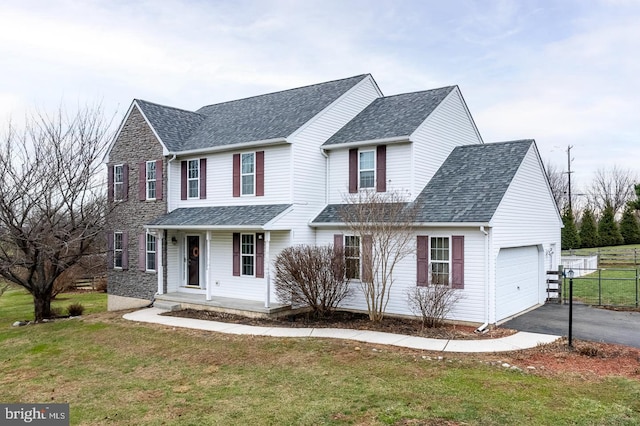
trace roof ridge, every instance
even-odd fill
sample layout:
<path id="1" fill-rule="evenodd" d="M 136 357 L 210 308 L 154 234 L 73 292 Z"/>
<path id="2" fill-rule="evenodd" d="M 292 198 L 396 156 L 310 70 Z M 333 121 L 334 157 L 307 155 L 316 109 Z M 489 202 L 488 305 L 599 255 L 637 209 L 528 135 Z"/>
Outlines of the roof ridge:
<path id="1" fill-rule="evenodd" d="M 148 104 L 178 111 L 186 112 L 199 115 L 205 117 L 207 117 L 205 115 L 197 112 L 175 107 L 152 102 L 143 99 L 133 98 L 136 103 L 140 102 Z"/>
<path id="2" fill-rule="evenodd" d="M 321 85 L 343 81 L 360 77 L 372 76 L 368 73 L 353 76 L 345 78 L 337 79 L 324 82 L 316 83 L 293 88 L 250 96 L 243 98 L 236 99 L 205 105 L 199 108 L 198 107 L 198 111 L 209 107 L 221 105 L 258 98 L 271 95 L 289 92 L 291 91 L 308 88 Z"/>
<path id="3" fill-rule="evenodd" d="M 458 86 L 456 85 L 448 85 L 450 86 L 445 86 L 437 88 L 410 92 L 406 92 L 387 96 L 383 96 L 376 99 L 386 99 L 401 96 L 414 94 L 418 94 L 437 91 L 445 89 L 452 89 Z"/>

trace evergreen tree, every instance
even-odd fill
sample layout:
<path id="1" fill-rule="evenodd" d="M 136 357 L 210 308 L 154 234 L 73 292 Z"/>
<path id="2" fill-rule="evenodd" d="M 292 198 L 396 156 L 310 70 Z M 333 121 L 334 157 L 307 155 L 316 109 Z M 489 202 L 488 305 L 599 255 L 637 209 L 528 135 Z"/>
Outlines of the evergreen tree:
<path id="1" fill-rule="evenodd" d="M 640 243 L 640 224 L 637 217 L 636 217 L 634 209 L 629 205 L 624 211 L 620 224 L 620 232 L 624 240 L 624 244 L 636 244 Z"/>
<path id="2" fill-rule="evenodd" d="M 583 213 L 582 219 L 580 227 L 579 234 L 582 249 L 583 248 L 590 248 L 599 246 L 599 239 L 596 221 L 592 211 L 590 209 L 586 209 Z"/>
<path id="3" fill-rule="evenodd" d="M 615 218 L 614 210 L 610 203 L 607 203 L 598 224 L 598 231 L 601 246 L 610 246 L 621 245 L 624 241 L 617 224 Z"/>
<path id="4" fill-rule="evenodd" d="M 640 210 L 640 184 L 635 184 L 634 189 L 636 195 L 636 199 L 628 202 L 628 206 L 635 210 Z"/>
<path id="5" fill-rule="evenodd" d="M 575 223 L 573 214 L 571 209 L 567 208 L 564 211 L 562 218 L 564 227 L 561 231 L 561 245 L 563 250 L 576 249 L 580 247 L 580 240 L 577 229 Z"/>

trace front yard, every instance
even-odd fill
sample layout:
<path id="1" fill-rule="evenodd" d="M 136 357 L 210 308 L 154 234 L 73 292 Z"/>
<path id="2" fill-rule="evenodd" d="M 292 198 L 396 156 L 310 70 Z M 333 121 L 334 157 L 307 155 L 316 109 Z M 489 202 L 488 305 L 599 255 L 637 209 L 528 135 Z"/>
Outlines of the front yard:
<path id="1" fill-rule="evenodd" d="M 588 373 L 561 373 L 552 368 L 525 369 L 532 357 L 521 353 L 494 355 L 443 355 L 382 346 L 327 340 L 243 337 L 132 323 L 121 319 L 121 313 L 103 313 L 106 295 L 90 293 L 61 296 L 85 305 L 89 314 L 80 319 L 65 319 L 46 324 L 12 327 L 12 322 L 32 316 L 29 296 L 18 290 L 11 290 L 0 298 L 0 401 L 5 402 L 70 402 L 72 424 L 256 424 L 393 424 L 412 425 L 589 424 L 628 425 L 640 423 L 640 382 L 635 378 L 603 377 Z M 572 354 L 562 355 L 562 350 L 549 349 L 557 362 L 571 364 Z M 522 372 L 500 366 L 506 362 L 513 364 L 522 363 Z"/>

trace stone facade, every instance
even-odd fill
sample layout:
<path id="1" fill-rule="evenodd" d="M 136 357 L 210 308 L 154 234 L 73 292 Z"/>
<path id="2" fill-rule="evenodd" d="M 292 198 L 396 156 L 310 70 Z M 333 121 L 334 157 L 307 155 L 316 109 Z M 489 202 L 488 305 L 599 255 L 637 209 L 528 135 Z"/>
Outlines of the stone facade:
<path id="1" fill-rule="evenodd" d="M 157 273 L 139 270 L 139 236 L 147 233 L 143 225 L 167 212 L 167 160 L 163 157 L 162 146 L 135 105 L 122 128 L 109 154 L 108 168 L 121 164 L 128 164 L 128 196 L 126 201 L 115 201 L 113 218 L 110 222 L 109 232 L 127 232 L 128 238 L 127 251 L 128 269 L 121 269 L 108 265 L 107 277 L 108 281 L 109 309 L 111 310 L 135 307 L 146 301 L 151 302 L 157 291 Z M 140 201 L 138 193 L 139 175 L 139 163 L 154 160 L 163 160 L 163 193 L 162 200 L 148 201 Z M 166 244 L 162 246 L 163 254 L 162 258 L 166 260 Z M 123 301 L 128 300 L 133 303 L 123 305 Z"/>

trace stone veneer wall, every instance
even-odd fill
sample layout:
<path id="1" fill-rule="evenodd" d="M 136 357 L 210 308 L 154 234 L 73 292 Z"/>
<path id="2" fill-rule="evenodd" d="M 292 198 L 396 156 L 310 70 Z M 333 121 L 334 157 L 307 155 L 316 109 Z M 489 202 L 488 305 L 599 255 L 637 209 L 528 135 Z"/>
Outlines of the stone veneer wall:
<path id="1" fill-rule="evenodd" d="M 115 303 L 109 303 L 110 310 L 134 307 L 136 299 L 144 300 L 152 301 L 157 291 L 157 273 L 140 271 L 138 267 L 138 253 L 139 235 L 145 233 L 144 224 L 167 212 L 167 159 L 163 158 L 161 145 L 144 119 L 138 108 L 134 106 L 115 143 L 109 155 L 108 167 L 118 164 L 128 164 L 128 201 L 116 202 L 114 214 L 109 227 L 109 231 L 128 231 L 128 258 L 129 266 L 128 270 L 119 270 L 109 266 L 107 270 L 108 290 L 109 297 Z M 163 199 L 159 201 L 140 201 L 138 194 L 139 162 L 163 159 Z M 121 300 L 128 300 L 133 297 L 132 306 L 123 305 Z M 166 244 L 163 244 L 163 262 L 166 266 Z M 163 281 L 166 287 L 166 268 L 164 268 L 165 274 Z"/>

